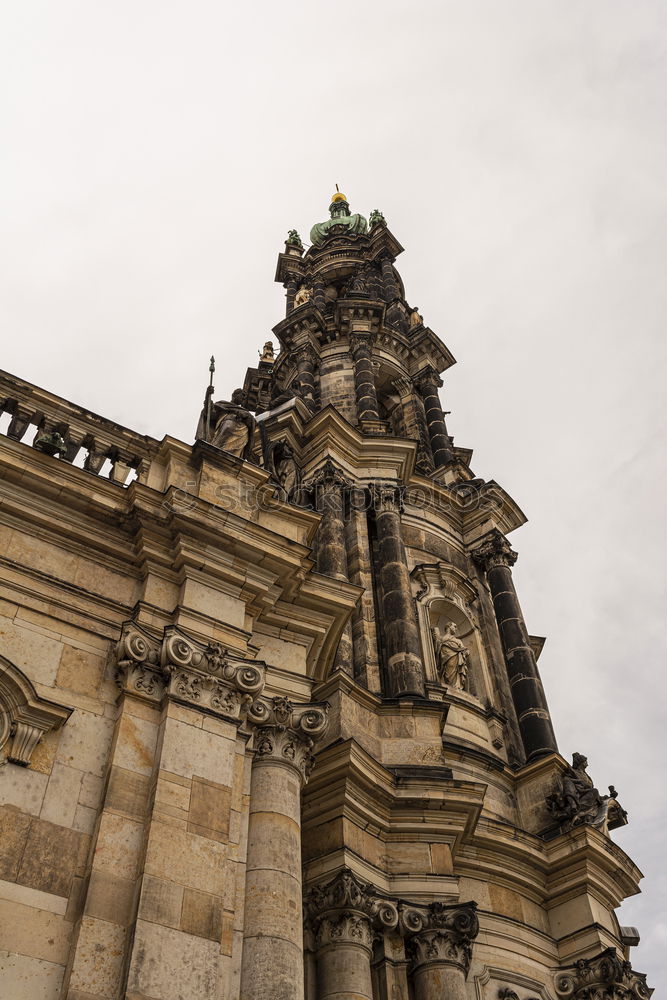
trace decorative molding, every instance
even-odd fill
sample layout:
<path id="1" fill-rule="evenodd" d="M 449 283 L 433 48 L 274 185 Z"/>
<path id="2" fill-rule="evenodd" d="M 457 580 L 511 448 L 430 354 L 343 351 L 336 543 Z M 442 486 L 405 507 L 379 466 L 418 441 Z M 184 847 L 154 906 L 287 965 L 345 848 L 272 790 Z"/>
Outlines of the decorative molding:
<path id="1" fill-rule="evenodd" d="M 553 1000 L 553 994 L 546 986 L 537 982 L 533 978 L 514 971 L 509 971 L 495 967 L 485 966 L 482 972 L 474 976 L 473 982 L 476 1000 L 534 1000 Z"/>
<path id="2" fill-rule="evenodd" d="M 7 745 L 6 760 L 23 767 L 29 766 L 33 751 L 46 733 L 58 729 L 67 722 L 74 709 L 40 697 L 28 677 L 10 661 L 0 655 L 0 751 Z"/>
<path id="3" fill-rule="evenodd" d="M 613 946 L 593 958 L 580 960 L 557 973 L 554 982 L 557 997 L 575 1000 L 648 1000 L 655 991 L 647 986 L 645 974 L 634 972 L 629 962 L 618 957 Z"/>
<path id="4" fill-rule="evenodd" d="M 500 566 L 511 567 L 516 563 L 518 556 L 505 537 L 499 530 L 494 528 L 490 533 L 483 538 L 479 546 L 470 552 L 473 559 L 486 572 L 495 567 Z"/>
<path id="5" fill-rule="evenodd" d="M 412 579 L 417 586 L 414 597 L 417 602 L 424 602 L 427 597 L 432 599 L 441 598 L 454 602 L 468 617 L 472 612 L 472 605 L 478 598 L 477 591 L 468 581 L 465 575 L 450 564 L 441 561 L 436 563 L 417 565 L 410 574 Z"/>

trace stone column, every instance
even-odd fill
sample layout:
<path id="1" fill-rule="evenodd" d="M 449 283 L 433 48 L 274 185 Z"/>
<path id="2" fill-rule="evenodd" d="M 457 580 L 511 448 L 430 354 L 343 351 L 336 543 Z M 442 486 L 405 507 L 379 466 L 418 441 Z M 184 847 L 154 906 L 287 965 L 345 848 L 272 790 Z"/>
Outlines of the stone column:
<path id="1" fill-rule="evenodd" d="M 316 352 L 310 344 L 306 344 L 299 348 L 296 353 L 295 358 L 297 365 L 297 378 L 299 386 L 299 393 L 306 403 L 314 407 L 316 387 L 315 372 L 318 359 Z"/>
<path id="2" fill-rule="evenodd" d="M 326 302 L 324 287 L 324 283 L 321 277 L 315 277 L 313 281 L 313 301 L 316 307 L 322 312 L 325 310 Z"/>
<path id="3" fill-rule="evenodd" d="M 325 731 L 328 719 L 328 705 L 294 705 L 284 698 L 257 699 L 248 710 L 248 721 L 257 726 L 255 737 L 255 757 L 252 770 L 248 835 L 244 932 L 240 995 L 246 1000 L 303 1000 L 304 994 L 300 806 L 301 788 L 312 766 L 312 747 Z"/>
<path id="4" fill-rule="evenodd" d="M 381 262 L 382 276 L 386 301 L 390 302 L 398 297 L 398 288 L 395 276 L 393 270 L 392 262 L 388 257 L 384 257 Z"/>
<path id="5" fill-rule="evenodd" d="M 317 953 L 318 1000 L 373 1000 L 371 965 L 373 934 L 397 927 L 398 913 L 394 903 L 379 896 L 371 885 L 362 882 L 348 869 L 344 869 L 327 885 L 314 887 L 306 898 L 306 911 L 315 934 Z"/>
<path id="6" fill-rule="evenodd" d="M 466 979 L 472 955 L 473 942 L 479 931 L 475 902 L 449 905 L 435 902 L 426 907 L 406 907 L 401 910 L 401 921 L 403 930 L 408 936 L 408 949 L 412 957 L 412 974 L 415 1000 L 467 1000 Z"/>
<path id="7" fill-rule="evenodd" d="M 356 333 L 350 338 L 351 350 L 354 366 L 354 375 L 358 418 L 361 423 L 367 420 L 379 420 L 379 411 L 372 358 L 370 334 L 362 334 Z"/>
<path id="8" fill-rule="evenodd" d="M 286 293 L 286 316 L 294 309 L 294 300 L 297 288 L 297 274 L 290 272 L 285 283 Z"/>
<path id="9" fill-rule="evenodd" d="M 421 372 L 416 380 L 417 387 L 423 398 L 427 425 L 433 458 L 436 469 L 451 463 L 454 459 L 451 441 L 447 431 L 444 415 L 438 394 L 438 390 L 443 384 L 436 371 L 430 366 Z"/>
<path id="10" fill-rule="evenodd" d="M 512 697 L 516 712 L 521 736 L 528 761 L 557 751 L 557 745 L 535 657 L 530 644 L 526 627 L 512 578 L 511 567 L 518 557 L 500 530 L 494 529 L 470 555 L 486 572 L 502 643 Z"/>
<path id="11" fill-rule="evenodd" d="M 318 572 L 345 582 L 349 582 L 345 519 L 346 496 L 353 485 L 331 461 L 327 460 L 309 481 L 308 486 L 314 493 L 315 508 L 323 516 L 318 528 L 316 556 Z M 353 675 L 353 647 L 351 623 L 348 621 L 343 631 L 336 654 L 334 669 L 339 669 Z"/>
<path id="12" fill-rule="evenodd" d="M 424 696 L 425 690 L 420 641 L 412 596 L 406 555 L 401 533 L 400 515 L 402 500 L 402 490 L 392 485 L 383 486 L 375 485 L 371 490 L 376 519 L 378 554 L 376 569 L 378 576 L 383 630 L 391 694 L 397 697 L 407 695 Z"/>

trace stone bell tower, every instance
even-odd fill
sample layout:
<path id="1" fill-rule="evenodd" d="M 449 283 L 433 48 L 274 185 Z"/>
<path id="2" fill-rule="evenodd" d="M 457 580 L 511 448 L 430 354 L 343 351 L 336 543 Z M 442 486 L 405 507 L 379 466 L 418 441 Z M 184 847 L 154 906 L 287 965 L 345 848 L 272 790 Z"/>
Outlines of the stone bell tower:
<path id="1" fill-rule="evenodd" d="M 301 838 L 305 909 L 306 1000 L 411 998 L 415 1000 L 578 997 L 597 984 L 619 996 L 648 997 L 651 992 L 626 961 L 634 930 L 620 927 L 613 911 L 625 896 L 637 891 L 637 868 L 609 838 L 609 831 L 627 821 L 613 790 L 602 797 L 586 772 L 587 760 L 577 754 L 571 767 L 560 757 L 537 662 L 545 640 L 529 635 L 511 574 L 517 555 L 505 536 L 526 521 L 522 511 L 497 483 L 474 477 L 469 449 L 454 445 L 438 393 L 455 358 L 408 299 L 395 262 L 403 249 L 377 210 L 367 223 L 337 190 L 327 220 L 313 226 L 307 252 L 296 230 L 290 231 L 275 274 L 286 290 L 286 315 L 274 328 L 280 353 L 248 372 L 243 390 L 259 424 L 256 459 L 269 469 L 286 502 L 310 506 L 322 515 L 313 546 L 318 572 L 356 588 L 357 600 L 340 638 L 330 673 L 314 677 L 313 698 L 332 707 L 329 727 L 318 747 L 315 767 L 303 794 Z"/>
<path id="2" fill-rule="evenodd" d="M 0 372 L 0 856 L 0 996 L 20 1000 L 535 1000 L 646 1000 L 653 992 L 629 961 L 638 933 L 619 924 L 615 908 L 638 888 L 641 873 L 609 834 L 627 820 L 613 787 L 601 795 L 580 752 L 568 763 L 559 753 L 537 664 L 544 640 L 529 634 L 512 577 L 517 555 L 507 538 L 526 518 L 498 483 L 474 477 L 470 450 L 453 443 L 438 392 L 455 359 L 408 298 L 395 263 L 403 250 L 378 210 L 366 222 L 337 190 L 325 221 L 312 227 L 308 250 L 292 229 L 275 273 L 286 292 L 286 309 L 256 363 L 229 401 L 207 391 L 194 443 L 146 437 L 6 372 Z"/>

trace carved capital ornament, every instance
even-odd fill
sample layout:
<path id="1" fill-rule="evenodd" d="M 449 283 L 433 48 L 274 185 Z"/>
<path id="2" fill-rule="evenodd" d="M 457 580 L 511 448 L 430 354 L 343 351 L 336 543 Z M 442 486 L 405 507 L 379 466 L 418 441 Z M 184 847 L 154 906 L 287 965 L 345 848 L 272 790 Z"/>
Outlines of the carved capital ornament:
<path id="1" fill-rule="evenodd" d="M 472 558 L 486 572 L 497 566 L 511 567 L 516 563 L 518 555 L 512 548 L 504 535 L 497 529 L 493 529 L 488 535 L 483 538 L 480 545 L 471 551 Z"/>
<path id="2" fill-rule="evenodd" d="M 648 1000 L 654 991 L 647 986 L 645 974 L 634 972 L 630 963 L 618 957 L 614 948 L 609 948 L 594 958 L 581 960 L 556 974 L 554 982 L 557 997 L 563 1000 Z"/>

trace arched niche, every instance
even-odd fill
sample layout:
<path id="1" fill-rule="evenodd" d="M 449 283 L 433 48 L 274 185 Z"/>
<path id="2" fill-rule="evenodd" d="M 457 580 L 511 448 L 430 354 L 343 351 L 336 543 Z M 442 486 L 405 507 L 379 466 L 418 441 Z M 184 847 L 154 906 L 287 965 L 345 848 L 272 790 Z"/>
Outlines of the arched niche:
<path id="1" fill-rule="evenodd" d="M 478 593 L 462 572 L 447 563 L 438 562 L 431 564 L 420 564 L 413 569 L 411 575 L 423 650 L 427 682 L 439 683 L 435 646 L 432 633 L 434 626 L 443 632 L 450 621 L 456 625 L 457 635 L 467 648 L 470 658 L 467 693 L 483 703 L 489 699 L 490 687 L 487 664 L 480 630 L 473 607 Z"/>
<path id="2" fill-rule="evenodd" d="M 21 670 L 4 657 L 0 656 L 0 757 L 19 766 L 28 767 L 34 749 L 45 734 L 62 726 L 69 718 L 73 710 L 60 704 L 40 697 L 31 682 Z"/>

